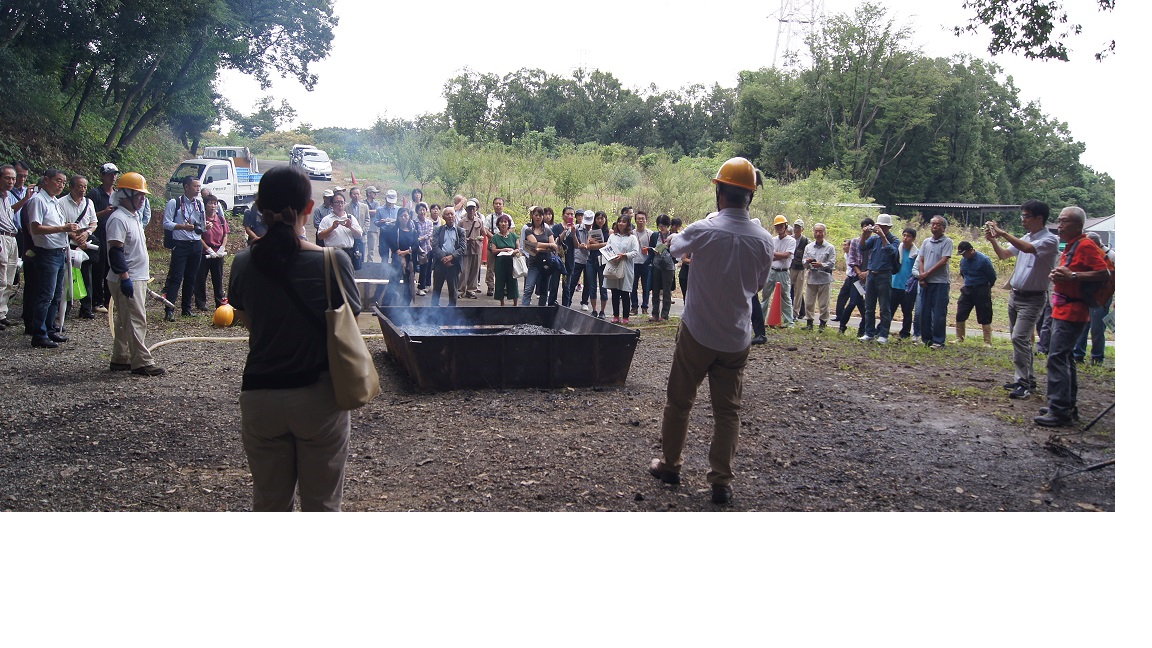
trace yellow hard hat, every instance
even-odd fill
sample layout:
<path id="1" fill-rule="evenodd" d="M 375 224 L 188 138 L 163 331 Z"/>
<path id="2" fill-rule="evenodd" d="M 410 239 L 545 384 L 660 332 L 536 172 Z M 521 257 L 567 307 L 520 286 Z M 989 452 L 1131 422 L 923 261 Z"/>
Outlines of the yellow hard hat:
<path id="1" fill-rule="evenodd" d="M 777 215 L 773 221 L 773 226 L 781 225 L 782 224 L 787 225 L 789 220 L 783 215 Z"/>
<path id="2" fill-rule="evenodd" d="M 139 191 L 150 195 L 145 178 L 141 174 L 134 172 L 127 172 L 120 176 L 115 185 L 115 189 L 126 189 Z"/>
<path id="3" fill-rule="evenodd" d="M 213 317 L 213 325 L 219 327 L 226 327 L 231 326 L 234 320 L 234 308 L 230 305 L 226 303 L 218 307 L 215 311 Z"/>
<path id="4" fill-rule="evenodd" d="M 749 190 L 755 192 L 758 186 L 762 186 L 762 177 L 760 171 L 756 169 L 750 161 L 741 157 L 735 157 L 728 160 L 721 166 L 712 183 L 723 183 Z"/>

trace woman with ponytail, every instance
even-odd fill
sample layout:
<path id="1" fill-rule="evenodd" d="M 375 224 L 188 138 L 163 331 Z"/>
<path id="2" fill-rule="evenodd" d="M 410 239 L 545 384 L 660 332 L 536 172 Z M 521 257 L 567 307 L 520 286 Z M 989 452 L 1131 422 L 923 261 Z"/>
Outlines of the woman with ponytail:
<path id="1" fill-rule="evenodd" d="M 327 307 L 324 249 L 307 241 L 303 233 L 312 212 L 311 182 L 299 168 L 283 166 L 270 169 L 261 179 L 254 207 L 268 226 L 266 234 L 234 258 L 227 294 L 238 318 L 250 331 L 249 349 L 241 386 L 242 439 L 253 477 L 253 509 L 259 511 L 291 511 L 295 492 L 299 488 L 301 511 L 336 511 L 340 509 L 350 427 L 349 411 L 338 409 L 328 369 L 325 311 Z M 344 252 L 336 249 L 334 262 L 345 286 L 355 286 L 351 261 Z M 348 294 L 350 308 L 360 313 L 359 292 L 353 288 Z M 332 307 L 337 308 L 343 301 L 333 279 Z"/>

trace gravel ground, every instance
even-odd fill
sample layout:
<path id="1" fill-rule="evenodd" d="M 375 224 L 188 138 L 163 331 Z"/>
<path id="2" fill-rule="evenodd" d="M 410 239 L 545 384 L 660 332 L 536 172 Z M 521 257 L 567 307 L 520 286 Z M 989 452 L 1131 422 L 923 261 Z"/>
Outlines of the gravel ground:
<path id="1" fill-rule="evenodd" d="M 1043 400 L 1011 401 L 1000 387 L 1010 373 L 1010 345 L 1002 340 L 991 350 L 972 343 L 936 352 L 901 342 L 878 348 L 829 331 L 771 330 L 768 345 L 754 348 L 746 373 L 742 430 L 732 506 L 713 506 L 704 477 L 711 416 L 707 386 L 702 387 L 693 416 L 682 486 L 668 487 L 649 477 L 644 468 L 659 451 L 658 430 L 674 339 L 674 325 L 644 325 L 626 387 L 462 391 L 417 395 L 378 337 L 369 340 L 382 380 L 383 394 L 353 415 L 352 455 L 348 463 L 344 508 L 349 511 L 713 511 L 1114 511 L 1114 466 L 1053 481 L 1054 476 L 1114 457 L 1114 415 L 1107 415 L 1087 434 L 1055 435 L 1030 423 Z M 250 508 L 250 478 L 238 434 L 238 394 L 246 347 L 244 342 L 176 342 L 153 352 L 168 375 L 148 378 L 107 371 L 111 338 L 106 321 L 68 321 L 69 342 L 56 350 L 33 349 L 19 327 L 0 333 L 0 368 L 8 388 L 0 420 L 0 508 L 12 511 L 242 511 Z M 149 343 L 187 336 L 243 336 L 243 329 L 212 329 L 210 313 L 165 324 L 158 304 L 149 311 Z M 1114 401 L 1114 374 L 1110 363 L 1080 372 L 1080 408 L 1090 417 Z M 378 335 L 380 325 L 370 316 L 361 316 L 362 330 Z M 468 305 L 491 304 L 484 296 Z"/>

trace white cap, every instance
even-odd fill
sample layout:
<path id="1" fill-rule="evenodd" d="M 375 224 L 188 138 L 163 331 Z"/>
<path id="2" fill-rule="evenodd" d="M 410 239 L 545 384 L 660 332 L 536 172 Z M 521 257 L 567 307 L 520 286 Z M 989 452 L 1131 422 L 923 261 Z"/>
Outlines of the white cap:
<path id="1" fill-rule="evenodd" d="M 395 190 L 389 189 L 385 195 L 385 200 L 387 203 L 394 204 L 397 202 L 397 194 Z"/>
<path id="2" fill-rule="evenodd" d="M 330 189 L 325 189 L 323 192 L 323 197 L 334 197 L 334 191 Z"/>
<path id="3" fill-rule="evenodd" d="M 466 203 L 465 208 L 472 207 L 478 207 L 478 203 L 474 200 L 468 200 Z"/>
<path id="4" fill-rule="evenodd" d="M 886 213 L 882 213 L 877 217 L 876 224 L 879 225 L 891 227 L 893 223 L 892 216 Z"/>
<path id="5" fill-rule="evenodd" d="M 113 163 L 109 162 L 104 164 L 101 168 L 101 174 L 115 173 L 119 173 L 118 167 Z"/>

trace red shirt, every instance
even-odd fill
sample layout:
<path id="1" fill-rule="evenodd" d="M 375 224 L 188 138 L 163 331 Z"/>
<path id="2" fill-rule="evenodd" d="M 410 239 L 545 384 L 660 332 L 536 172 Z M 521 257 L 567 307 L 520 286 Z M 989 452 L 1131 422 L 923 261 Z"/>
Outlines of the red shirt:
<path id="1" fill-rule="evenodd" d="M 1082 300 L 1081 282 L 1056 280 L 1054 285 L 1052 318 L 1074 322 L 1088 322 L 1090 318 L 1088 304 Z M 1060 265 L 1065 265 L 1075 272 L 1086 272 L 1109 269 L 1101 249 L 1092 241 L 1083 235 L 1066 243 L 1065 251 L 1061 255 Z M 1068 253 L 1078 241 L 1081 242 L 1075 248 L 1073 257 L 1069 259 Z"/>

